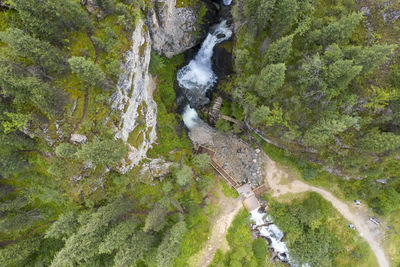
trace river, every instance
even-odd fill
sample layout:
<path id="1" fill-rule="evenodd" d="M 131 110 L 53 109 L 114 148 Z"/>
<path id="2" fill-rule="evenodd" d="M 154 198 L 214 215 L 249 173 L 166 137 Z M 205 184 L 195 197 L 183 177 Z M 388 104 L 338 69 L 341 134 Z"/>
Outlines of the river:
<path id="1" fill-rule="evenodd" d="M 189 103 L 183 108 L 182 116 L 185 126 L 190 130 L 201 121 L 196 110 L 198 108 L 208 104 L 210 100 L 207 96 L 207 92 L 213 89 L 218 81 L 218 77 L 213 70 L 212 65 L 212 58 L 214 53 L 214 49 L 218 44 L 231 38 L 232 34 L 231 26 L 229 26 L 226 19 L 222 19 L 220 23 L 216 25 L 215 29 L 208 33 L 199 50 L 192 60 L 189 63 L 178 70 L 177 77 L 178 83 L 187 99 Z M 269 246 L 275 251 L 276 255 L 281 261 L 290 262 L 289 251 L 286 245 L 282 240 L 284 233 L 274 224 L 271 221 L 264 212 L 257 210 L 251 210 L 252 230 L 258 232 L 258 235 L 268 240 Z M 223 5 L 230 5 L 232 0 L 223 0 Z"/>

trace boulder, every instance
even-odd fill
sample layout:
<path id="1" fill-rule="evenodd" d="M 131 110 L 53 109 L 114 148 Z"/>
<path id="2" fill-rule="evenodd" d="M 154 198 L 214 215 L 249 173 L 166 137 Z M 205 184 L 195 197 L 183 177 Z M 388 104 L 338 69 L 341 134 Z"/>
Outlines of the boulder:
<path id="1" fill-rule="evenodd" d="M 204 37 L 205 32 L 201 30 L 201 26 L 199 22 L 200 3 L 193 6 L 180 7 L 176 7 L 176 0 L 159 0 L 155 2 L 154 7 L 148 14 L 148 24 L 152 41 L 152 47 L 158 54 L 163 54 L 169 58 L 173 56 L 181 53 L 199 44 Z"/>
<path id="2" fill-rule="evenodd" d="M 88 139 L 87 138 L 85 135 L 77 134 L 72 134 L 70 139 L 73 143 L 80 144 L 86 143 Z"/>

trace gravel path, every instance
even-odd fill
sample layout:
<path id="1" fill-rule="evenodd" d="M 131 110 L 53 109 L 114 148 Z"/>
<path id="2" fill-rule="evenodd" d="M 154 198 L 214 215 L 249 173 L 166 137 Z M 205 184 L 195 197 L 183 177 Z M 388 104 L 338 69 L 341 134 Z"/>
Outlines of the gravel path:
<path id="1" fill-rule="evenodd" d="M 209 238 L 206 243 L 205 247 L 198 253 L 191 258 L 189 262 L 197 267 L 201 267 L 208 266 L 212 261 L 216 252 L 220 248 L 224 241 L 228 230 L 234 218 L 239 211 L 243 206 L 240 198 L 233 199 L 225 197 L 222 192 L 218 190 L 218 201 L 215 205 L 218 207 L 218 211 L 215 212 L 216 216 L 212 219 L 210 233 Z"/>
<path id="2" fill-rule="evenodd" d="M 379 241 L 375 234 L 371 231 L 370 227 L 368 227 L 366 218 L 362 216 L 357 216 L 350 210 L 349 205 L 340 200 L 327 191 L 323 189 L 309 185 L 299 180 L 293 180 L 289 181 L 289 175 L 285 170 L 281 168 L 272 160 L 266 155 L 266 179 L 273 193 L 274 197 L 288 193 L 299 193 L 307 191 L 312 191 L 319 194 L 333 205 L 341 214 L 344 218 L 353 223 L 362 238 L 364 238 L 369 244 L 377 259 L 380 267 L 388 267 L 390 266 L 389 262 Z"/>

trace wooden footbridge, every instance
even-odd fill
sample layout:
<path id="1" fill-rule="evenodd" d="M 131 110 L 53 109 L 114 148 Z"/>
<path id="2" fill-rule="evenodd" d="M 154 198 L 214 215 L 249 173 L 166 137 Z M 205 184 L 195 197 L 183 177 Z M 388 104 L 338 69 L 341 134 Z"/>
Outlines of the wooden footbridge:
<path id="1" fill-rule="evenodd" d="M 263 184 L 253 190 L 249 183 L 244 183 L 240 184 L 223 169 L 219 163 L 215 160 L 215 156 L 216 152 L 213 150 L 204 146 L 199 145 L 195 147 L 198 153 L 207 153 L 210 157 L 210 162 L 213 168 L 219 173 L 226 183 L 235 189 L 240 195 L 243 203 L 246 208 L 250 211 L 257 209 L 261 206 L 256 196 L 260 196 L 263 193 L 267 191 L 267 187 Z"/>

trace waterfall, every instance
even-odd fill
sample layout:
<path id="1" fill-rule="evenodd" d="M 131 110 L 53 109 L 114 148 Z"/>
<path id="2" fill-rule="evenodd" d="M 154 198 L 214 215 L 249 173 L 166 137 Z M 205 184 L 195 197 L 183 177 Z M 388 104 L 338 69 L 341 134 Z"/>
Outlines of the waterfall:
<path id="1" fill-rule="evenodd" d="M 205 96 L 206 92 L 216 84 L 217 77 L 212 68 L 212 62 L 213 50 L 216 45 L 230 38 L 232 34 L 232 30 L 226 25 L 226 20 L 223 20 L 216 28 L 213 32 L 208 34 L 196 56 L 189 63 L 189 64 L 183 67 L 178 71 L 177 78 L 180 87 L 184 88 L 187 97 L 192 106 L 196 106 L 205 104 L 209 101 Z"/>
<path id="2" fill-rule="evenodd" d="M 200 120 L 197 113 L 195 109 L 189 107 L 191 106 L 187 105 L 184 110 L 183 115 L 182 113 L 182 118 L 184 122 L 184 123 L 188 129 L 192 129 L 197 123 L 198 120 Z"/>

